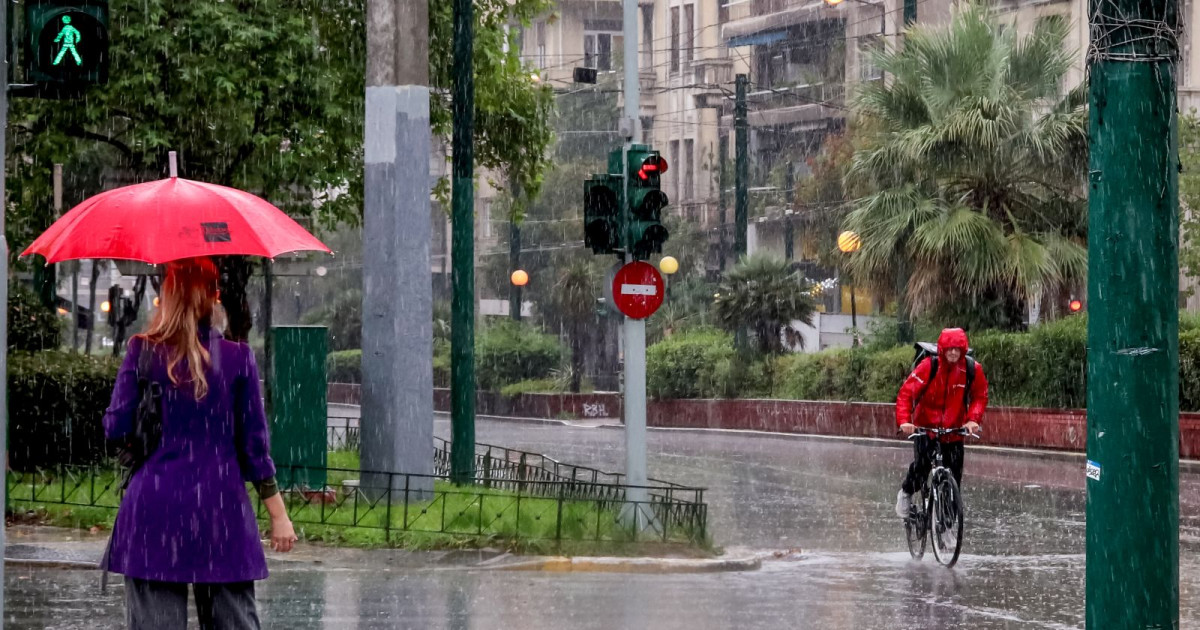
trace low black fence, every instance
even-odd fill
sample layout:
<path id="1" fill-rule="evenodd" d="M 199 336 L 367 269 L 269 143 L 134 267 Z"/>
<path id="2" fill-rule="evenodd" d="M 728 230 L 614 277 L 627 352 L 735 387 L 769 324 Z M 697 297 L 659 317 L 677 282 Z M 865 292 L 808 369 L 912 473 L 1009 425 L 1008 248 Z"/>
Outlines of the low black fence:
<path id="1" fill-rule="evenodd" d="M 660 487 L 606 486 L 600 483 L 576 485 L 558 480 L 478 480 L 476 484 L 454 485 L 443 475 L 418 475 L 338 469 L 324 469 L 331 485 L 319 491 L 285 491 L 287 509 L 297 527 L 322 536 L 313 526 L 352 530 L 358 542 L 389 544 L 424 535 L 451 535 L 534 541 L 705 543 L 707 539 L 707 510 L 702 489 L 674 487 L 666 491 Z M 61 466 L 32 472 L 10 472 L 7 478 L 8 503 L 35 508 L 54 505 L 115 510 L 120 504 L 120 473 L 109 466 Z M 298 467 L 288 467 L 292 478 L 306 471 Z M 257 515 L 265 521 L 267 514 L 260 502 Z"/>

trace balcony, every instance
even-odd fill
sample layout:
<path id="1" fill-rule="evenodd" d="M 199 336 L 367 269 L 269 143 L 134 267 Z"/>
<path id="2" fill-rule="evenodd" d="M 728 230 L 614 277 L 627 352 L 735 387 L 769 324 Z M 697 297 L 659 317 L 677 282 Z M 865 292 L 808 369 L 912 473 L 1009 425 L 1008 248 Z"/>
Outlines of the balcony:
<path id="1" fill-rule="evenodd" d="M 784 34 L 789 28 L 812 22 L 844 19 L 844 11 L 839 11 L 839 7 L 831 7 L 823 0 L 761 0 L 754 3 L 751 16 L 733 20 L 723 25 L 720 36 L 731 46 L 763 45 L 776 42 L 786 38 Z"/>
<path id="2" fill-rule="evenodd" d="M 720 108 L 727 101 L 727 91 L 720 86 L 732 82 L 732 60 L 727 58 L 703 59 L 694 62 L 694 83 L 697 87 L 692 92 L 696 107 L 700 109 L 711 108 Z"/>
<path id="3" fill-rule="evenodd" d="M 827 126 L 827 121 L 845 118 L 845 82 L 838 81 L 776 88 L 748 93 L 747 100 L 750 111 L 748 120 L 751 127 L 806 126 L 815 128 Z M 721 125 L 733 125 L 732 115 L 727 114 L 722 117 Z"/>

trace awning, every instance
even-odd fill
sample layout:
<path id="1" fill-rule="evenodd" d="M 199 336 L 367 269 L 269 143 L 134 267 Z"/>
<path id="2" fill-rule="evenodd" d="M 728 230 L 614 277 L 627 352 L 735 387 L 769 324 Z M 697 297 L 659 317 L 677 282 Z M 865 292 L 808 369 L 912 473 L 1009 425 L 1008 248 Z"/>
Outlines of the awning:
<path id="1" fill-rule="evenodd" d="M 727 46 L 732 47 L 769 45 L 784 41 L 788 35 L 787 29 L 779 29 L 777 30 L 767 31 L 744 35 L 731 37 L 727 42 Z"/>

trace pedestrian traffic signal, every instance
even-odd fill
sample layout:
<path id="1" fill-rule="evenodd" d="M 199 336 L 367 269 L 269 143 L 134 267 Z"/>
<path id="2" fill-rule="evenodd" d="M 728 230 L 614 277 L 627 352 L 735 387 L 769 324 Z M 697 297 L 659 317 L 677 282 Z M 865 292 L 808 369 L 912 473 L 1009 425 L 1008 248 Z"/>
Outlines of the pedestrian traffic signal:
<path id="1" fill-rule="evenodd" d="M 108 26 L 109 13 L 107 0 L 26 0 L 25 8 L 27 68 L 30 81 L 43 87 L 80 88 L 90 84 L 98 84 L 107 82 L 109 54 Z"/>
<path id="2" fill-rule="evenodd" d="M 585 244 L 596 254 L 610 254 L 623 247 L 620 236 L 619 223 L 621 218 L 620 203 L 622 181 L 616 176 L 607 174 L 594 176 L 585 182 L 584 197 L 584 212 Z"/>
<path id="3" fill-rule="evenodd" d="M 662 223 L 661 211 L 669 204 L 669 198 L 660 190 L 660 177 L 668 168 L 667 161 L 657 152 L 644 145 L 633 145 L 628 152 L 626 171 L 629 175 L 628 184 L 629 202 L 627 206 L 626 236 L 627 250 L 638 260 L 645 260 L 655 253 L 661 253 L 663 244 L 669 237 L 669 232 Z"/>

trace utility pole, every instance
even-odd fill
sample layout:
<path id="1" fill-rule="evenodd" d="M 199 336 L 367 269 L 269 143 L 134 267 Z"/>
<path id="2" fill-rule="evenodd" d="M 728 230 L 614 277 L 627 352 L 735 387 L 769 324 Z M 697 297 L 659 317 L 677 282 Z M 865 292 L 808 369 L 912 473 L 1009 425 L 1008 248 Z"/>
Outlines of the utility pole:
<path id="1" fill-rule="evenodd" d="M 7 444 L 8 420 L 7 377 L 7 360 L 8 268 L 9 252 L 6 236 L 5 213 L 6 203 L 0 203 L 0 375 L 5 375 L 0 381 L 0 457 L 0 461 L 8 461 Z M 3 131 L 7 129 L 8 83 L 8 48 L 0 46 L 0 201 L 6 199 L 5 183 L 6 145 L 5 135 Z M 0 33 L 8 34 L 7 11 L 0 11 Z M 6 484 L 0 484 L 0 506 L 7 506 Z M 4 624 L 4 598 L 0 596 L 0 630 Z M 0 549 L 5 549 L 5 527 L 0 527 Z M 4 584 L 4 563 L 0 561 L 0 584 Z"/>
<path id="2" fill-rule="evenodd" d="M 78 303 L 78 291 L 79 261 L 72 261 L 68 263 L 71 270 L 71 312 L 72 352 L 79 352 L 79 335 L 78 322 L 80 311 Z M 63 164 L 54 164 L 52 172 L 53 192 L 53 205 L 55 220 L 61 218 L 63 205 Z"/>
<path id="3" fill-rule="evenodd" d="M 637 503 L 645 502 L 648 497 L 645 487 L 648 479 L 646 457 L 646 390 L 645 321 L 627 317 L 625 319 L 624 349 L 626 466 L 626 485 L 633 486 L 627 490 L 626 500 Z M 623 0 L 624 111 L 626 136 L 622 156 L 624 178 L 620 212 L 627 212 L 629 207 L 631 178 L 628 158 L 634 139 L 641 137 L 638 55 L 638 0 Z M 642 509 L 635 509 L 633 513 L 634 524 L 639 532 L 643 521 Z M 625 264 L 633 262 L 633 252 L 626 251 Z"/>
<path id="4" fill-rule="evenodd" d="M 727 181 L 728 137 L 727 134 L 719 145 L 721 149 L 718 169 L 718 237 L 719 271 L 723 274 L 725 270 L 727 253 L 725 249 L 726 239 L 727 204 L 726 189 Z"/>
<path id="5" fill-rule="evenodd" d="M 735 179 L 735 256 L 739 260 L 747 254 L 748 228 L 748 145 L 749 139 L 747 98 L 748 76 L 739 73 L 736 77 L 735 124 Z"/>
<path id="6" fill-rule="evenodd" d="M 785 226 L 785 259 L 790 263 L 794 258 L 794 243 L 795 233 L 793 219 L 795 196 L 794 164 L 790 161 L 786 164 L 785 179 L 785 201 L 786 205 L 784 214 Z"/>
<path id="7" fill-rule="evenodd" d="M 510 213 L 510 267 L 509 271 L 510 275 L 521 268 L 520 263 L 521 231 L 520 224 L 516 221 L 515 212 L 521 193 L 520 185 L 515 177 L 510 177 L 510 185 L 513 207 Z M 512 281 L 510 276 L 510 294 L 509 301 L 511 318 L 515 321 L 521 321 L 522 296 L 522 286 Z"/>
<path id="8" fill-rule="evenodd" d="M 428 0 L 367 0 L 367 64 L 366 79 L 363 310 L 363 372 L 361 436 L 362 469 L 367 471 L 398 472 L 421 475 L 433 473 L 432 282 L 430 267 L 430 162 L 432 134 L 429 119 Z M 388 476 L 364 475 L 364 487 L 387 487 Z M 413 477 L 421 494 L 433 490 L 429 478 Z"/>
<path id="9" fill-rule="evenodd" d="M 1178 0 L 1108 0 L 1089 4 L 1092 49 L 1089 54 L 1089 244 L 1088 397 L 1086 541 L 1086 625 L 1087 629 L 1179 628 L 1179 594 L 1178 213 L 1178 152 L 1176 87 L 1180 20 Z"/>
<path id="10" fill-rule="evenodd" d="M 451 393 L 451 479 L 458 484 L 469 483 L 474 477 L 476 377 L 474 367 L 474 176 L 473 143 L 474 83 L 472 62 L 474 21 L 472 0 L 453 0 L 453 75 L 452 208 L 452 254 Z"/>

